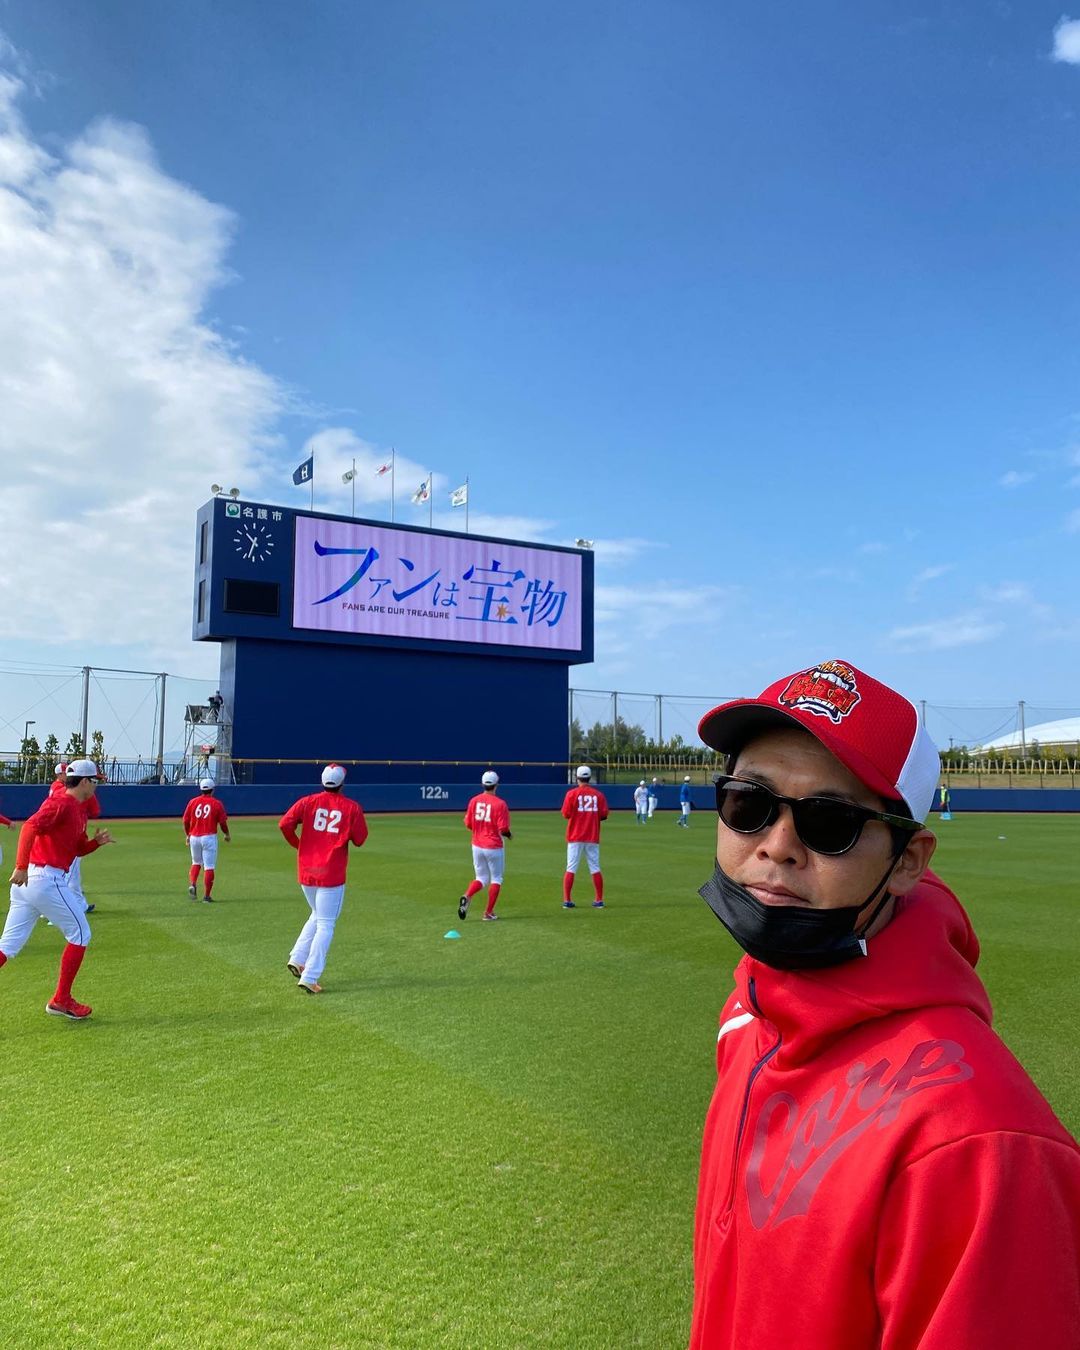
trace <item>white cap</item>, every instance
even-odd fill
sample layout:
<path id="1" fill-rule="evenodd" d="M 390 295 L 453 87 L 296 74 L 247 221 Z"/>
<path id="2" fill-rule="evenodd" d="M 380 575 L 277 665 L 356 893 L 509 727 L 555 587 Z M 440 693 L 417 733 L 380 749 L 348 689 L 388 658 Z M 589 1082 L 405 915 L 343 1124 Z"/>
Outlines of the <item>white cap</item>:
<path id="1" fill-rule="evenodd" d="M 346 771 L 340 764 L 330 764 L 325 767 L 322 772 L 321 777 L 322 784 L 327 787 L 340 787 L 344 781 L 346 776 Z"/>
<path id="2" fill-rule="evenodd" d="M 82 758 L 70 762 L 67 767 L 67 776 L 78 778 L 92 778 L 96 779 L 99 777 L 97 765 L 90 759 Z"/>
<path id="3" fill-rule="evenodd" d="M 200 790 L 205 791 L 210 791 L 214 789 L 215 785 L 214 780 L 208 777 L 200 780 L 199 785 Z"/>
<path id="4" fill-rule="evenodd" d="M 497 773 L 492 770 L 488 770 L 482 776 L 481 782 L 483 786 L 488 787 L 496 786 L 500 781 Z"/>
<path id="5" fill-rule="evenodd" d="M 683 781 L 689 783 L 691 780 L 689 775 L 685 775 Z"/>
<path id="6" fill-rule="evenodd" d="M 640 780 L 639 786 L 646 786 L 646 781 L 644 780 Z"/>
<path id="7" fill-rule="evenodd" d="M 576 772 L 576 777 L 579 779 L 591 779 L 591 768 L 586 765 L 581 765 Z"/>
<path id="8" fill-rule="evenodd" d="M 59 762 L 54 768 L 54 774 L 58 776 L 67 773 L 67 765 L 63 762 Z"/>

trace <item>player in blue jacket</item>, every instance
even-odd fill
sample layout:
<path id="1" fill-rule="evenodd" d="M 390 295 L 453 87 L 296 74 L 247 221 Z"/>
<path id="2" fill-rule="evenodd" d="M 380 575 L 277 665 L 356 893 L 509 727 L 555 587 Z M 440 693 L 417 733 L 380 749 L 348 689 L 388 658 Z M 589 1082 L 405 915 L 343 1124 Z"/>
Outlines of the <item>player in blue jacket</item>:
<path id="1" fill-rule="evenodd" d="M 680 788 L 679 800 L 680 804 L 680 815 L 676 823 L 684 828 L 689 828 L 689 819 L 691 807 L 691 800 L 690 777 L 685 775 Z"/>

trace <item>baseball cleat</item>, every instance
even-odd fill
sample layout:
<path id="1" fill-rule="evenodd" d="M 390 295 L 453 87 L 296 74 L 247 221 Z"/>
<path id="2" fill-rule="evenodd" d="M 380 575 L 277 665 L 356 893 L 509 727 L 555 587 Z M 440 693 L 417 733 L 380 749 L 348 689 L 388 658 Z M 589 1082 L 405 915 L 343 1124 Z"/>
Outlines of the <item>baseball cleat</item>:
<path id="1" fill-rule="evenodd" d="M 457 911 L 459 920 L 465 920 L 470 906 L 470 898 L 463 895 L 460 897 Z"/>
<path id="2" fill-rule="evenodd" d="M 188 893 L 191 898 L 195 899 L 197 894 L 195 885 L 191 884 L 188 888 Z"/>
<path id="3" fill-rule="evenodd" d="M 485 913 L 483 916 L 483 921 L 495 921 L 499 919 L 498 915 L 494 913 Z"/>
<path id="4" fill-rule="evenodd" d="M 322 986 L 314 981 L 306 981 L 302 978 L 298 982 L 298 987 L 309 994 L 317 994 L 323 992 Z"/>
<path id="5" fill-rule="evenodd" d="M 203 903 L 214 903 L 213 898 L 205 894 L 202 898 Z"/>
<path id="6" fill-rule="evenodd" d="M 84 913 L 88 914 L 93 913 L 96 908 L 96 903 L 91 903 L 86 905 Z"/>
<path id="7" fill-rule="evenodd" d="M 592 908 L 604 908 L 604 901 L 596 899 L 592 903 Z"/>
<path id="8" fill-rule="evenodd" d="M 566 909 L 571 909 L 576 907 L 575 903 L 571 900 L 564 900 L 562 903 L 562 907 Z"/>
<path id="9" fill-rule="evenodd" d="M 67 1017 L 71 1020 L 84 1020 L 91 1015 L 92 1010 L 90 1006 L 79 1003 L 70 998 L 60 1003 L 54 999 L 47 1004 L 45 1011 L 51 1015 Z"/>
<path id="10" fill-rule="evenodd" d="M 302 975 L 304 970 L 304 966 L 296 964 L 290 961 L 286 966 L 287 971 L 295 978 L 299 980 Z"/>

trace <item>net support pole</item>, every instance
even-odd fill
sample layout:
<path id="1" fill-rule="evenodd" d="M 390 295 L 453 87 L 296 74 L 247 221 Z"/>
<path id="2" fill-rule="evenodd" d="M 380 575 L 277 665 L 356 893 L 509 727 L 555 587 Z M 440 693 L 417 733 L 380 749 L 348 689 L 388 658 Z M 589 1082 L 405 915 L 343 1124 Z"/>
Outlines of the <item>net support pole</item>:
<path id="1" fill-rule="evenodd" d="M 156 771 L 159 783 L 164 779 L 164 751 L 167 674 L 163 672 L 158 675 L 160 680 L 159 703 L 159 720 L 157 734 Z"/>

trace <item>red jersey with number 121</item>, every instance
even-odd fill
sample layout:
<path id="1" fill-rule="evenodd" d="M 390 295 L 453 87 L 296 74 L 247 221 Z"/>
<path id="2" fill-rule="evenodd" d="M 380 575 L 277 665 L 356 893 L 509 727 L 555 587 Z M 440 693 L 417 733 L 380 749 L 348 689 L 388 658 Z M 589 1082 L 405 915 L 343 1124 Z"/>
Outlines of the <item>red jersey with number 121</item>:
<path id="1" fill-rule="evenodd" d="M 368 832 L 363 812 L 359 804 L 338 793 L 325 791 L 302 798 L 291 807 L 280 820 L 279 828 L 288 842 L 298 849 L 298 881 L 303 886 L 332 887 L 343 885 L 346 879 L 349 843 L 360 846 L 365 842 Z M 298 839 L 296 831 L 299 826 L 301 832 Z"/>
<path id="2" fill-rule="evenodd" d="M 465 812 L 464 823 L 472 832 L 473 846 L 486 849 L 503 849 L 502 830 L 510 830 L 509 813 L 506 803 L 492 793 L 483 792 L 471 799 Z"/>
<path id="3" fill-rule="evenodd" d="M 592 785 L 584 785 L 572 789 L 566 794 L 562 808 L 562 814 L 568 821 L 566 836 L 568 842 L 598 843 L 600 836 L 600 822 L 608 816 L 608 807 L 605 796 Z"/>
<path id="4" fill-rule="evenodd" d="M 187 835 L 198 837 L 216 835 L 219 825 L 224 825 L 228 818 L 226 809 L 220 799 L 207 795 L 201 795 L 190 800 L 183 814 L 183 825 Z"/>

